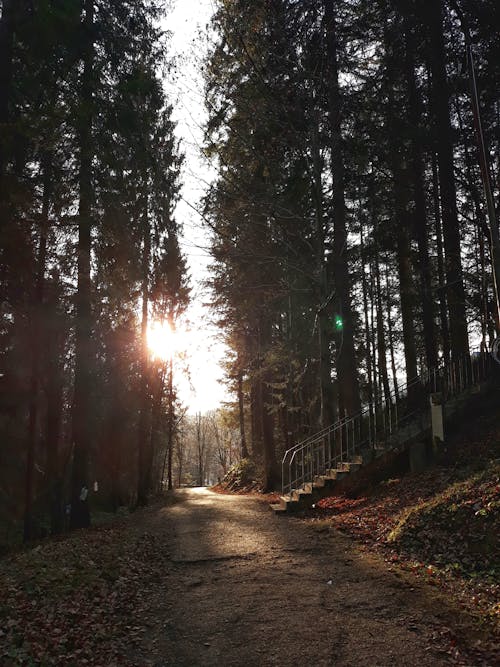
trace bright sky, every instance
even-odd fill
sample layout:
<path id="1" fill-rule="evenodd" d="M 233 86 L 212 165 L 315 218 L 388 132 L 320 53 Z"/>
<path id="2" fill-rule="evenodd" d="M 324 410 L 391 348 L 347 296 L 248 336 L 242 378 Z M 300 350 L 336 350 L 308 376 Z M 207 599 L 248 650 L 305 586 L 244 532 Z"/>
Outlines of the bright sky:
<path id="1" fill-rule="evenodd" d="M 188 405 L 190 412 L 205 411 L 218 407 L 220 402 L 228 398 L 225 387 L 217 381 L 222 378 L 222 371 L 219 364 L 224 355 L 224 346 L 214 338 L 218 330 L 210 325 L 211 313 L 204 304 L 208 299 L 207 290 L 203 288 L 202 281 L 207 275 L 207 267 L 210 260 L 207 251 L 207 235 L 201 224 L 201 220 L 196 210 L 201 208 L 200 201 L 213 175 L 203 158 L 200 148 L 203 143 L 203 125 L 207 116 L 203 104 L 203 82 L 198 68 L 207 48 L 206 28 L 214 9 L 213 0 L 174 0 L 172 10 L 168 13 L 164 27 L 173 33 L 170 45 L 170 55 L 178 58 L 177 70 L 170 80 L 165 81 L 166 90 L 174 107 L 174 119 L 177 124 L 177 132 L 185 158 L 182 197 L 176 212 L 177 219 L 183 226 L 182 249 L 187 258 L 193 291 L 192 296 L 193 301 L 188 314 L 191 323 L 189 332 L 184 334 L 178 343 L 178 347 L 186 347 L 189 359 L 190 381 L 180 373 L 175 377 L 183 402 Z"/>

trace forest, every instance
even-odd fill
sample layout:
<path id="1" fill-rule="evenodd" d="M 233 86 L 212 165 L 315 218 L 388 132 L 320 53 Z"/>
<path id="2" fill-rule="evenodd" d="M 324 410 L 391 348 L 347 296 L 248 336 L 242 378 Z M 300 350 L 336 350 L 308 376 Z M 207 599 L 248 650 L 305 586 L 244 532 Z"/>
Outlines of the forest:
<path id="1" fill-rule="evenodd" d="M 214 305 L 229 348 L 228 375 L 239 398 L 240 414 L 250 438 L 250 451 L 262 459 L 267 489 L 279 482 L 281 453 L 316 431 L 402 390 L 425 372 L 478 351 L 491 350 L 498 333 L 499 236 L 495 212 L 499 195 L 499 5 L 494 1 L 400 0 L 301 0 L 220 2 L 213 20 L 214 42 L 205 70 L 207 110 L 207 152 L 219 171 L 204 200 L 204 214 L 212 239 Z"/>
<path id="2" fill-rule="evenodd" d="M 288 447 L 368 403 L 397 392 L 423 372 L 477 350 L 490 351 L 499 331 L 500 241 L 495 212 L 499 202 L 500 149 L 498 84 L 500 71 L 500 6 L 493 0 L 216 0 L 207 35 L 209 50 L 201 65 L 207 114 L 202 151 L 216 173 L 198 206 L 211 256 L 211 274 L 204 288 L 227 349 L 225 372 L 232 399 L 217 414 L 186 417 L 171 364 L 151 354 L 147 335 L 153 322 L 179 327 L 190 301 L 191 285 L 175 212 L 182 185 L 184 159 L 164 82 L 176 74 L 161 21 L 166 3 L 153 0 L 1 0 L 0 29 L 0 528 L 6 536 L 22 527 L 24 540 L 90 525 L 92 510 L 145 506 L 156 492 L 184 483 L 214 484 L 237 460 L 250 458 L 261 469 L 265 491 L 279 486 L 281 456 Z"/>

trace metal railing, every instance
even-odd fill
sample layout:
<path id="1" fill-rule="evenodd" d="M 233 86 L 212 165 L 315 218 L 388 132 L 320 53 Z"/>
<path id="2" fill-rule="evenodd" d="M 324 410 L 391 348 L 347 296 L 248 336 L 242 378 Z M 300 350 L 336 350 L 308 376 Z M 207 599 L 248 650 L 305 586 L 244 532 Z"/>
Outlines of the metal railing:
<path id="1" fill-rule="evenodd" d="M 309 437 L 286 451 L 282 460 L 282 492 L 284 496 L 300 489 L 328 471 L 341 468 L 343 464 L 354 463 L 363 450 L 383 450 L 402 445 L 409 440 L 430 427 L 430 394 L 441 393 L 444 401 L 462 394 L 469 388 L 479 384 L 488 378 L 493 364 L 491 356 L 486 352 L 475 351 L 451 363 L 427 370 L 404 386 L 393 389 L 386 395 L 382 394 L 377 402 L 367 404 L 358 414 L 340 419 L 336 423 Z"/>

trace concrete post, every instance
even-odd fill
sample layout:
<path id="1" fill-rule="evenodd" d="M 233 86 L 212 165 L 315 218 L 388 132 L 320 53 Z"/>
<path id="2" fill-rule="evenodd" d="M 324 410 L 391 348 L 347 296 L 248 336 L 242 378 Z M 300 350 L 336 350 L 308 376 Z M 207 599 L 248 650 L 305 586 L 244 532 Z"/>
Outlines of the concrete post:
<path id="1" fill-rule="evenodd" d="M 433 450 L 435 454 L 444 443 L 444 421 L 443 398 L 442 393 L 434 393 L 430 395 L 431 416 L 432 432 Z"/>

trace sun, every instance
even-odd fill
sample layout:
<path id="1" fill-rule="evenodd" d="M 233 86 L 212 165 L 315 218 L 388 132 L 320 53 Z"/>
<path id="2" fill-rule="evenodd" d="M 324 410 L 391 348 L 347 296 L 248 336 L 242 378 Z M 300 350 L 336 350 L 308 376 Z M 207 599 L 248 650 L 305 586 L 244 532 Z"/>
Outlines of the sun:
<path id="1" fill-rule="evenodd" d="M 152 358 L 170 365 L 171 361 L 179 398 L 188 409 L 190 414 L 212 410 L 220 406 L 222 402 L 230 400 L 230 396 L 222 380 L 222 372 L 221 361 L 225 358 L 226 350 L 222 344 L 215 341 L 214 332 L 206 323 L 203 314 L 196 318 L 198 326 L 193 326 L 185 322 L 178 322 L 174 330 L 167 321 L 159 319 L 151 320 L 147 329 L 147 344 Z"/>
<path id="2" fill-rule="evenodd" d="M 148 346 L 153 356 L 164 361 L 168 361 L 174 355 L 179 351 L 179 333 L 172 329 L 168 322 L 162 321 L 154 321 L 149 326 L 147 332 L 147 340 Z"/>

